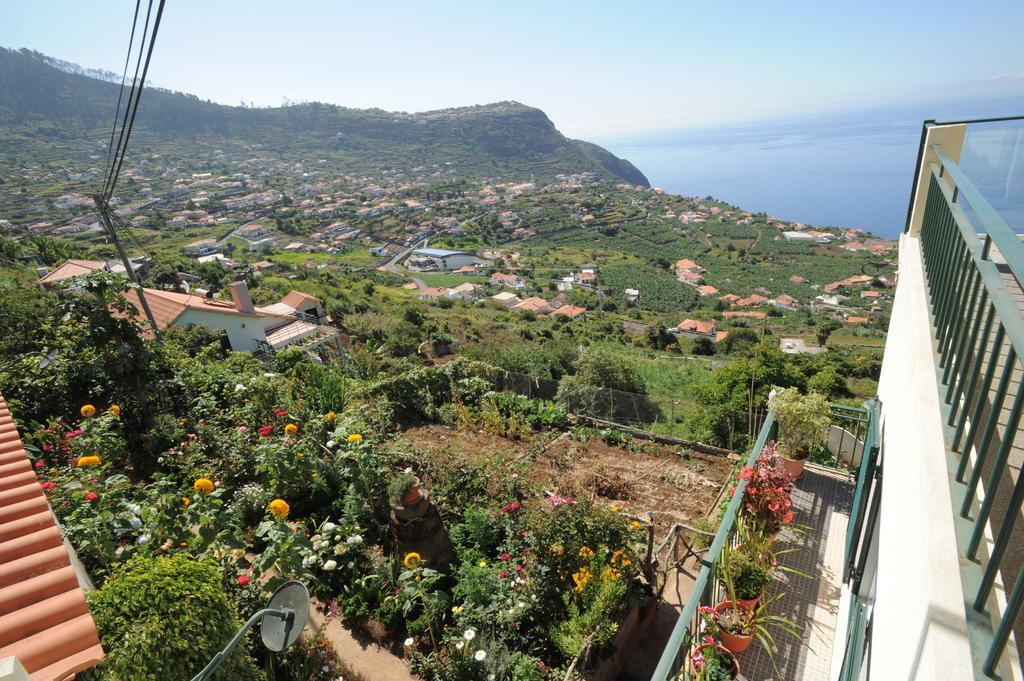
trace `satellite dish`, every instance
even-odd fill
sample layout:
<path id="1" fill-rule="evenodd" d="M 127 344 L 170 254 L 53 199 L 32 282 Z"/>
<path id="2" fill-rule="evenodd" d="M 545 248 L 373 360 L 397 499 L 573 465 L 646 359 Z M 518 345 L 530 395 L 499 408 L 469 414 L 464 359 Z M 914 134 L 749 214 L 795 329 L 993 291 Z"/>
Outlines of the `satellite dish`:
<path id="1" fill-rule="evenodd" d="M 308 618 L 310 599 L 307 588 L 299 581 L 289 581 L 277 589 L 267 606 L 271 612 L 264 616 L 261 625 L 261 637 L 265 647 L 274 652 L 280 652 L 294 644 L 299 637 Z"/>

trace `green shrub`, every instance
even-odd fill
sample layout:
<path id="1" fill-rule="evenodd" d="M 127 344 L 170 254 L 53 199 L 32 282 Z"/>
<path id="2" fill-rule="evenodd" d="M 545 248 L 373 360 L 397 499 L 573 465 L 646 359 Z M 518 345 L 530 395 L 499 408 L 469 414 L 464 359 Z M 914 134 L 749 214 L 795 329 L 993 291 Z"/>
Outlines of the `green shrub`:
<path id="1" fill-rule="evenodd" d="M 95 678 L 113 681 L 187 679 L 198 673 L 231 638 L 242 624 L 222 587 L 221 577 L 214 564 L 195 561 L 184 555 L 155 558 L 135 558 L 120 566 L 101 588 L 89 595 L 90 611 L 97 625 L 107 656 L 102 665 L 90 673 Z M 223 662 L 217 674 L 217 679 L 246 681 L 265 678 L 242 646 Z"/>

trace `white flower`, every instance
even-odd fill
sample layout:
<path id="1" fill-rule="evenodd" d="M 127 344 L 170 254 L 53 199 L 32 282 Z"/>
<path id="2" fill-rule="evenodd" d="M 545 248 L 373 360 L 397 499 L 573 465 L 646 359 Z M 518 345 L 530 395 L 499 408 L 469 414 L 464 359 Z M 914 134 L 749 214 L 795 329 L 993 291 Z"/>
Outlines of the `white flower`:
<path id="1" fill-rule="evenodd" d="M 346 542 L 353 545 L 362 543 L 363 539 L 360 535 L 356 534 L 351 536 L 346 539 Z"/>
<path id="2" fill-rule="evenodd" d="M 322 537 L 321 536 L 320 534 L 314 534 L 310 539 L 314 544 L 320 541 Z"/>
<path id="3" fill-rule="evenodd" d="M 409 647 L 413 645 L 414 641 L 414 640 L 411 636 L 404 641 L 404 645 L 405 647 Z"/>
<path id="4" fill-rule="evenodd" d="M 158 457 L 157 461 L 162 464 L 164 462 L 164 458 L 165 457 L 161 456 L 159 457 Z"/>
<path id="5" fill-rule="evenodd" d="M 266 372 L 262 375 L 266 378 L 273 378 L 277 375 L 275 373 L 267 372 Z"/>
<path id="6" fill-rule="evenodd" d="M 461 651 L 464 647 L 466 642 L 462 641 L 458 641 L 455 645 L 457 650 Z"/>
<path id="7" fill-rule="evenodd" d="M 334 553 L 336 555 L 341 555 L 345 552 L 346 548 L 344 544 L 339 544 L 335 546 Z"/>
<path id="8" fill-rule="evenodd" d="M 326 444 L 327 449 L 332 449 L 336 447 L 336 442 L 333 440 L 328 440 Z"/>
<path id="9" fill-rule="evenodd" d="M 522 601 L 518 601 L 520 602 L 517 602 L 517 607 L 521 609 L 526 607 L 526 603 Z"/>
<path id="10" fill-rule="evenodd" d="M 478 661 L 482 661 L 486 658 L 487 654 L 484 650 L 479 650 L 474 654 L 474 658 Z"/>
<path id="11" fill-rule="evenodd" d="M 473 640 L 476 636 L 476 631 L 472 629 L 468 629 L 463 633 L 463 638 L 467 641 Z"/>
<path id="12" fill-rule="evenodd" d="M 136 540 L 136 544 L 142 545 L 147 544 L 150 540 L 149 536 L 145 534 L 139 536 Z"/>
<path id="13" fill-rule="evenodd" d="M 327 571 L 332 571 L 337 568 L 337 563 L 333 560 L 328 560 L 323 564 L 323 569 Z"/>
<path id="14" fill-rule="evenodd" d="M 489 674 L 487 678 L 488 680 L 489 681 L 494 681 L 496 677 L 495 676 L 494 674 Z"/>
<path id="15" fill-rule="evenodd" d="M 350 561 L 346 564 L 349 569 L 353 569 L 355 567 L 354 562 L 355 561 Z"/>
<path id="16" fill-rule="evenodd" d="M 246 388 L 246 386 L 240 383 L 237 383 L 235 387 L 235 392 L 238 393 L 243 392 Z"/>
<path id="17" fill-rule="evenodd" d="M 328 522 L 323 525 L 323 528 L 322 528 L 324 532 L 329 532 L 333 531 L 337 527 L 334 523 L 330 522 Z"/>
<path id="18" fill-rule="evenodd" d="M 141 509 L 139 505 L 135 504 L 130 504 L 126 507 L 132 514 L 137 516 L 141 514 Z"/>
<path id="19" fill-rule="evenodd" d="M 140 519 L 136 517 L 132 517 L 129 521 L 129 523 L 132 529 L 136 530 L 140 529 L 142 523 Z"/>

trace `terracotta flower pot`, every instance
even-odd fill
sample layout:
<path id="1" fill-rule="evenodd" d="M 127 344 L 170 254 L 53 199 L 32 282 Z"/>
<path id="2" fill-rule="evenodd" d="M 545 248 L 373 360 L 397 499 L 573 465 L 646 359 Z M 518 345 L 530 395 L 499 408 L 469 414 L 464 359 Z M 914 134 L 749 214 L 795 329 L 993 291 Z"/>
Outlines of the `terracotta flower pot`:
<path id="1" fill-rule="evenodd" d="M 759 602 L 764 596 L 764 591 L 758 596 L 751 599 L 745 599 L 737 598 L 735 602 L 737 607 L 748 613 L 753 612 Z"/>
<path id="2" fill-rule="evenodd" d="M 692 668 L 695 672 L 699 669 L 694 659 L 697 653 L 701 653 L 701 655 L 706 655 L 706 650 L 713 649 L 721 656 L 727 659 L 731 663 L 730 674 L 730 678 L 735 679 L 739 678 L 740 674 L 740 666 L 738 660 L 732 652 L 722 645 L 715 643 L 709 643 L 698 646 L 691 654 L 690 662 Z"/>
<path id="3" fill-rule="evenodd" d="M 806 462 L 809 457 L 809 450 L 798 450 L 795 454 L 793 458 L 786 456 L 782 456 L 783 466 L 787 474 L 791 476 L 794 480 L 798 479 L 803 475 Z"/>
<path id="4" fill-rule="evenodd" d="M 753 639 L 752 634 L 733 634 L 728 632 L 723 629 L 719 629 L 719 635 L 722 645 L 730 652 L 736 654 L 744 652 L 750 645 Z M 729 610 L 740 609 L 730 601 L 725 601 L 715 606 L 715 612 L 720 613 Z"/>

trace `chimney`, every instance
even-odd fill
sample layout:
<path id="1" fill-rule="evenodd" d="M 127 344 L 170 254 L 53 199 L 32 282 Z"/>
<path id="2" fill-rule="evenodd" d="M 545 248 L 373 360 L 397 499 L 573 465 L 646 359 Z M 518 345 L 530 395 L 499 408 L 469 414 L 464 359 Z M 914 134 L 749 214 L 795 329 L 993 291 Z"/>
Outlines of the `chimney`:
<path id="1" fill-rule="evenodd" d="M 255 310 L 245 281 L 230 283 L 229 287 L 231 296 L 237 310 L 243 313 L 254 314 Z"/>

